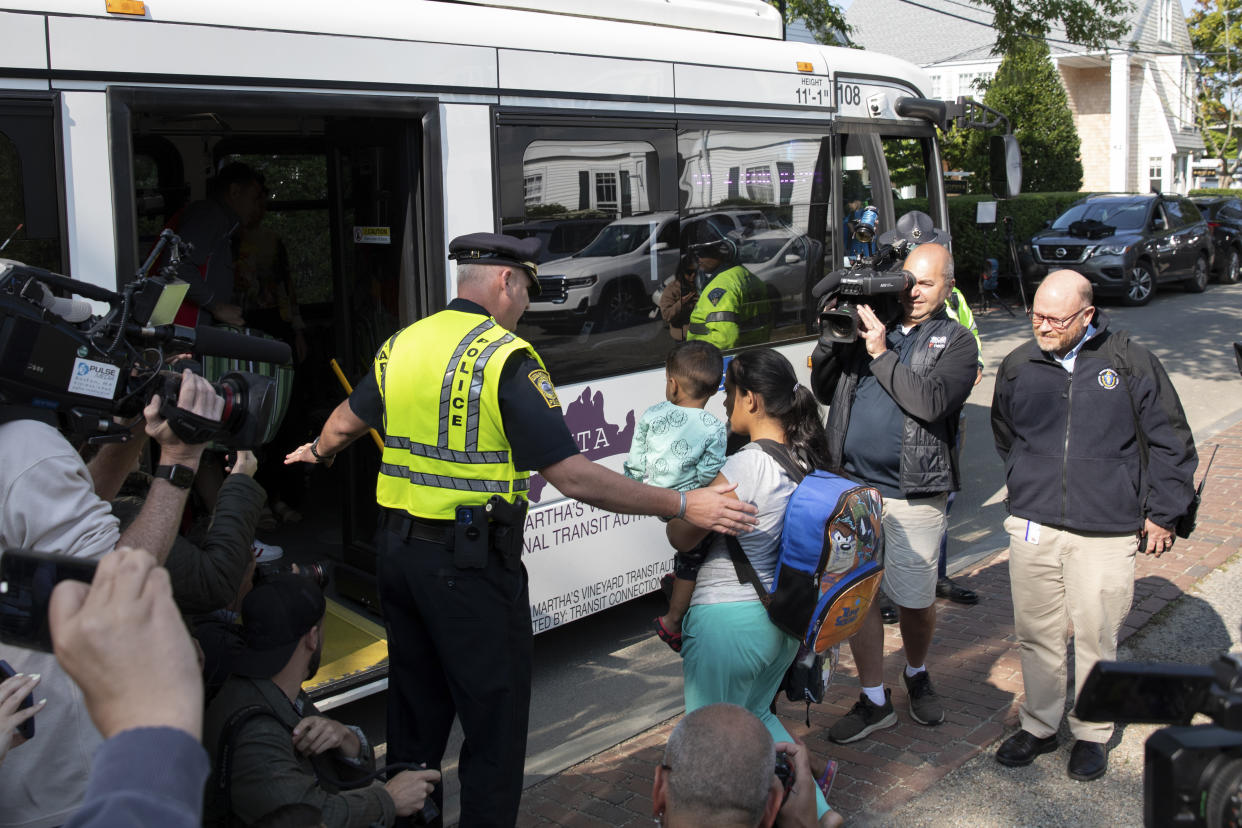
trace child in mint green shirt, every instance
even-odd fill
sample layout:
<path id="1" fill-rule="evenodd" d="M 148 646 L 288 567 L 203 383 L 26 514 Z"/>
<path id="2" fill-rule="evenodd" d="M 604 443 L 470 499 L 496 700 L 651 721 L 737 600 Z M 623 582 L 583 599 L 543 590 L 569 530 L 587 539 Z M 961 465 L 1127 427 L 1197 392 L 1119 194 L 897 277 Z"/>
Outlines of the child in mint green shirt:
<path id="1" fill-rule="evenodd" d="M 723 358 L 717 347 L 704 340 L 678 342 L 669 353 L 666 362 L 666 400 L 647 409 L 637 424 L 629 455 L 624 463 L 624 474 L 652 485 L 685 491 L 709 485 L 724 464 L 728 430 L 723 422 L 705 410 L 706 403 L 719 387 L 723 370 Z M 681 651 L 680 622 L 689 606 L 701 557 L 680 554 L 675 556 L 673 590 L 668 614 L 653 620 L 657 634 L 676 651 Z"/>

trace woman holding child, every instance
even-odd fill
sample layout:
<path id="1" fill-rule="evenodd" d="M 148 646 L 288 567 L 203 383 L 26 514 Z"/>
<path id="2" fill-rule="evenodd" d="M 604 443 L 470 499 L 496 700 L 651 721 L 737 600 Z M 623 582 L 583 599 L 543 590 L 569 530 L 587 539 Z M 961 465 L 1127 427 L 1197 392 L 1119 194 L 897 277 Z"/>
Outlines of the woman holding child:
<path id="1" fill-rule="evenodd" d="M 757 349 L 736 354 L 725 372 L 725 405 L 731 431 L 749 438 L 749 443 L 725 461 L 714 483 L 736 484 L 733 495 L 758 507 L 758 523 L 754 530 L 739 537 L 741 547 L 765 586 L 770 585 L 774 573 L 786 504 L 797 483 L 755 441 L 768 440 L 782 445 L 804 470 L 826 467 L 827 446 L 815 398 L 809 389 L 799 384 L 790 361 L 772 349 Z M 773 625 L 751 582 L 740 582 L 723 536 L 712 539 L 681 629 L 686 711 L 717 702 L 738 703 L 758 716 L 778 743 L 794 741 L 768 707 L 798 649 L 798 641 Z M 668 539 L 678 551 L 689 550 L 702 541 L 707 533 L 677 519 L 668 524 Z M 817 791 L 817 816 L 823 826 L 839 824 L 840 820 Z"/>

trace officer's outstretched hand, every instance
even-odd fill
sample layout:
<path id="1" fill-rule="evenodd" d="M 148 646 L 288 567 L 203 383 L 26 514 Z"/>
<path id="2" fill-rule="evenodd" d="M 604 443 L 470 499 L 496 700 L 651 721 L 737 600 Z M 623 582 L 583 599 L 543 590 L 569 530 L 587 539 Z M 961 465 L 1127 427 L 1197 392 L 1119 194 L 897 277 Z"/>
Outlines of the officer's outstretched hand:
<path id="1" fill-rule="evenodd" d="M 732 492 L 736 489 L 737 483 L 725 483 L 686 492 L 686 510 L 684 519 L 696 527 L 725 534 L 735 535 L 751 531 L 757 522 L 756 514 L 757 509 L 753 504 L 741 501 Z"/>

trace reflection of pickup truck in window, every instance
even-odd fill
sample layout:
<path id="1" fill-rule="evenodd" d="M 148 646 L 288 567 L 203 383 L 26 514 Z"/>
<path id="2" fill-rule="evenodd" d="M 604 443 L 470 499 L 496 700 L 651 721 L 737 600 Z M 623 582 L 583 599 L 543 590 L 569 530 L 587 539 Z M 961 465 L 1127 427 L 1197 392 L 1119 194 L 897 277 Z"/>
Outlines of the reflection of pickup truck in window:
<path id="1" fill-rule="evenodd" d="M 525 318 L 529 321 L 548 327 L 567 323 L 578 326 L 590 320 L 598 329 L 622 327 L 644 319 L 651 310 L 649 296 L 666 278 L 674 273 L 679 256 L 678 219 L 674 212 L 660 212 L 617 219 L 603 228 L 587 246 L 572 256 L 543 263 L 539 268 L 541 294 L 532 301 Z"/>
<path id="2" fill-rule="evenodd" d="M 537 238 L 542 245 L 535 261 L 540 264 L 576 254 L 592 240 L 602 228 L 610 223 L 609 218 L 591 218 L 546 219 L 534 220 L 504 226 L 503 233 L 519 238 Z"/>

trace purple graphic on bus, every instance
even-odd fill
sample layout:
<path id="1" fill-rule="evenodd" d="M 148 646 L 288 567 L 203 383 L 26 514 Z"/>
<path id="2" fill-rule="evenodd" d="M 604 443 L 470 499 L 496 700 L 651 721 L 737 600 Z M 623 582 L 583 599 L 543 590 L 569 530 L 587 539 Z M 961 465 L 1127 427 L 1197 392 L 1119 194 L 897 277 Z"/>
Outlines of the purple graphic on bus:
<path id="1" fill-rule="evenodd" d="M 571 434 L 582 454 L 592 461 L 629 452 L 635 428 L 635 414 L 633 409 L 627 412 L 623 428 L 608 422 L 604 413 L 604 400 L 602 392 L 593 392 L 588 385 L 580 395 L 565 408 L 564 418 Z M 538 473 L 531 475 L 529 498 L 532 503 L 539 503 L 546 482 Z"/>

